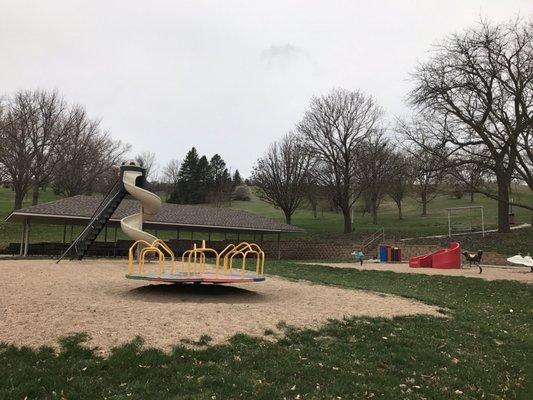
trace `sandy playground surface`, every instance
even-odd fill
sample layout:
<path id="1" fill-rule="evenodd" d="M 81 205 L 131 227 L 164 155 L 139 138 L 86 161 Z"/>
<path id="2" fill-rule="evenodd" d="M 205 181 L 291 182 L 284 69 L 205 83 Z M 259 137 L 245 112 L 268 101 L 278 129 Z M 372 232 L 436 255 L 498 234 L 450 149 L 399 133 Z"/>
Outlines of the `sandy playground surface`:
<path id="1" fill-rule="evenodd" d="M 483 271 L 480 275 L 478 267 L 472 266 L 472 268 L 458 269 L 444 269 L 422 268 L 409 268 L 408 263 L 384 263 L 364 261 L 361 267 L 358 262 L 346 263 L 332 263 L 328 262 L 306 263 L 309 265 L 321 265 L 339 268 L 347 268 L 363 270 L 390 271 L 401 273 L 436 275 L 458 276 L 478 278 L 491 281 L 494 280 L 512 280 L 529 283 L 533 283 L 533 273 L 530 272 L 530 267 L 502 267 L 482 266 Z"/>
<path id="2" fill-rule="evenodd" d="M 267 329 L 279 332 L 276 327 L 280 321 L 295 327 L 317 327 L 331 319 L 341 319 L 346 316 L 366 316 L 389 317 L 414 314 L 440 315 L 435 307 L 404 298 L 286 280 L 270 277 L 264 282 L 238 285 L 176 285 L 160 284 L 124 279 L 127 261 L 98 260 L 66 261 L 57 265 L 51 260 L 1 260 L 0 265 L 0 342 L 37 347 L 42 345 L 57 346 L 57 338 L 76 332 L 87 332 L 91 338 L 88 344 L 105 353 L 112 347 L 131 340 L 138 335 L 144 338 L 146 345 L 168 350 L 182 339 L 197 340 L 204 334 L 213 338 L 213 343 L 224 342 L 238 332 L 262 337 Z"/>

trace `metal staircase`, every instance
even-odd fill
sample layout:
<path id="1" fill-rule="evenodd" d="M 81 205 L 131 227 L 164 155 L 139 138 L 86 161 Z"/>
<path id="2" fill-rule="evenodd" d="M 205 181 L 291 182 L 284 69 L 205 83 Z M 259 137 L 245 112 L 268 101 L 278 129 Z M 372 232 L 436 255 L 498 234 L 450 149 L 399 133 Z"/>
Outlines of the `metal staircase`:
<path id="1" fill-rule="evenodd" d="M 374 244 L 377 240 L 382 239 L 380 240 L 385 241 L 385 233 L 384 228 L 380 228 L 380 229 L 376 231 L 368 237 L 366 239 L 362 247 L 362 251 L 366 253 L 366 250 L 369 246 Z"/>
<path id="2" fill-rule="evenodd" d="M 121 180 L 118 180 L 97 208 L 91 218 L 89 223 L 70 245 L 66 251 L 60 256 L 57 262 L 58 263 L 65 257 L 69 255 L 71 260 L 76 258 L 80 260 L 84 257 L 90 247 L 104 227 L 123 199 L 126 193 L 123 187 Z"/>

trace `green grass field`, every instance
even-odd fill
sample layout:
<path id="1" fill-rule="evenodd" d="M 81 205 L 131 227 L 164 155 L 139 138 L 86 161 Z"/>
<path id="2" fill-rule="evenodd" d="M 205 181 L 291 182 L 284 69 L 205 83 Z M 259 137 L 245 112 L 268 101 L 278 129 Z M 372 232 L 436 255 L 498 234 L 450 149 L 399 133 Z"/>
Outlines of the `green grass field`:
<path id="1" fill-rule="evenodd" d="M 398 317 L 391 320 L 378 318 L 352 318 L 332 322 L 317 330 L 298 330 L 287 327 L 285 336 L 268 341 L 237 334 L 228 345 L 208 346 L 209 338 L 204 337 L 196 350 L 178 346 L 169 355 L 154 349 L 142 348 L 140 339 L 116 349 L 106 359 L 83 347 L 83 333 L 62 340 L 63 350 L 18 348 L 5 344 L 0 345 L 0 399 L 237 399 L 371 399 L 533 399 L 533 310 L 531 306 L 533 286 L 504 280 L 489 282 L 472 278 L 399 274 L 389 272 L 349 270 L 270 262 L 268 272 L 285 277 L 403 296 L 420 300 L 441 307 L 447 318 L 423 316 Z"/>
<path id="2" fill-rule="evenodd" d="M 306 230 L 306 234 L 291 235 L 286 238 L 317 237 L 322 239 L 351 238 L 356 240 L 380 228 L 384 228 L 389 237 L 414 237 L 448 233 L 446 208 L 474 205 L 482 205 L 484 210 L 486 229 L 496 228 L 496 201 L 478 194 L 473 204 L 469 202 L 468 195 L 459 200 L 442 194 L 429 204 L 427 216 L 420 216 L 420 205 L 410 197 L 406 198 L 403 208 L 404 220 L 398 220 L 396 205 L 387 198 L 380 207 L 378 226 L 373 224 L 370 215 L 355 214 L 354 233 L 350 235 L 342 235 L 343 221 L 341 213 L 319 211 L 316 219 L 310 209 L 304 208 L 297 211 L 293 217 L 293 224 Z M 20 240 L 21 228 L 20 224 L 10 224 L 3 221 L 13 207 L 14 194 L 10 189 L 0 188 L 0 246 Z M 253 193 L 250 202 L 232 201 L 231 207 L 267 216 L 284 222 L 283 212 L 261 200 Z M 31 242 L 50 241 L 60 242 L 63 237 L 63 227 L 51 225 L 33 225 L 31 232 Z M 464 224 L 469 223 L 473 227 L 480 228 L 480 214 L 465 212 L 454 216 L 454 223 Z M 517 187 L 514 195 L 516 199 L 533 205 L 533 193 L 525 187 Z M 532 214 L 527 210 L 514 208 L 516 223 L 531 222 Z M 49 190 L 41 193 L 40 202 L 52 201 L 59 198 Z M 164 239 L 175 238 L 175 232 L 161 232 L 157 234 Z M 207 234 L 195 233 L 194 239 L 207 239 Z M 114 240 L 114 233 L 111 229 L 108 234 L 108 240 Z M 80 231 L 82 227 L 74 227 L 73 235 Z M 213 235 L 211 239 L 221 239 L 222 235 Z M 70 228 L 67 228 L 67 242 L 70 237 Z M 121 239 L 126 239 L 119 231 L 117 237 Z M 30 205 L 28 198 L 23 206 Z M 98 240 L 103 240 L 103 231 Z"/>
<path id="3" fill-rule="evenodd" d="M 379 227 L 383 227 L 387 232 L 400 232 L 408 236 L 414 236 L 438 234 L 446 234 L 448 230 L 446 207 L 483 206 L 486 229 L 493 229 L 497 227 L 497 202 L 480 194 L 476 194 L 474 203 L 470 203 L 468 195 L 459 200 L 446 195 L 440 195 L 428 204 L 428 216 L 421 216 L 421 205 L 411 197 L 406 197 L 403 207 L 404 220 L 398 220 L 398 214 L 396 204 L 388 198 L 385 198 L 379 210 L 378 225 L 373 225 L 371 215 L 355 214 L 354 229 L 355 233 L 376 231 Z M 337 234 L 342 233 L 343 227 L 343 214 L 331 212 L 319 212 L 315 220 L 311 209 L 300 209 L 293 215 L 292 224 L 304 228 L 310 235 Z M 281 211 L 262 201 L 252 194 L 252 200 L 248 202 L 233 202 L 232 207 L 260 214 L 283 221 L 284 217 Z M 453 222 L 459 224 L 471 223 L 473 227 L 481 227 L 479 211 L 454 214 Z M 526 204 L 533 204 L 533 192 L 524 187 L 515 187 L 515 193 L 514 198 Z M 532 213 L 524 209 L 514 207 L 516 224 L 531 222 Z"/>

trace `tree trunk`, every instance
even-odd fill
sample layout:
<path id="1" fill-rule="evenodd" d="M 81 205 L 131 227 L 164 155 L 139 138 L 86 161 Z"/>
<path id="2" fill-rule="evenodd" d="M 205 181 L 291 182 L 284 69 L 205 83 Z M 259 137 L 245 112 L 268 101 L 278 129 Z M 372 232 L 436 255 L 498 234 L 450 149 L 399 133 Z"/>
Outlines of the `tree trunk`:
<path id="1" fill-rule="evenodd" d="M 39 188 L 38 186 L 34 186 L 33 188 L 32 197 L 32 205 L 36 205 L 38 204 L 39 194 Z"/>
<path id="2" fill-rule="evenodd" d="M 374 202 L 372 202 L 371 206 L 371 210 L 373 222 L 374 225 L 377 225 L 378 221 L 378 208 L 376 203 Z"/>
<path id="3" fill-rule="evenodd" d="M 427 214 L 427 197 L 425 193 L 424 192 L 421 196 L 422 208 L 422 216 L 426 216 Z"/>
<path id="4" fill-rule="evenodd" d="M 289 213 L 285 211 L 284 210 L 285 220 L 286 218 L 286 223 L 290 225 L 291 223 L 291 219 L 292 215 Z"/>
<path id="5" fill-rule="evenodd" d="M 312 202 L 312 207 L 314 218 L 315 220 L 317 217 L 317 204 L 315 201 L 313 204 Z"/>
<path id="6" fill-rule="evenodd" d="M 470 202 L 473 203 L 474 203 L 474 191 L 471 191 L 470 194 Z"/>
<path id="7" fill-rule="evenodd" d="M 398 218 L 399 220 L 403 220 L 402 210 L 402 206 L 400 201 L 398 204 L 397 202 L 398 212 Z"/>
<path id="8" fill-rule="evenodd" d="M 498 195 L 498 232 L 505 233 L 510 232 L 509 215 L 509 179 L 504 176 L 497 175 Z"/>
<path id="9" fill-rule="evenodd" d="M 16 210 L 22 208 L 22 204 L 24 197 L 24 192 L 21 190 L 19 190 L 15 189 L 15 198 L 14 209 Z"/>
<path id="10" fill-rule="evenodd" d="M 342 210 L 344 221 L 344 233 L 350 233 L 352 232 L 352 228 L 351 215 L 350 208 L 345 209 Z"/>

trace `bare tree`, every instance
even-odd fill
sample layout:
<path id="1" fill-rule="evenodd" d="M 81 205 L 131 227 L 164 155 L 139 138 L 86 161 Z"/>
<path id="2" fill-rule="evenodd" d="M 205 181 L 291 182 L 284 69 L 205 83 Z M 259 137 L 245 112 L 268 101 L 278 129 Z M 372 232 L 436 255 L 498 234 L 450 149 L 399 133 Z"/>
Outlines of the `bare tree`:
<path id="1" fill-rule="evenodd" d="M 178 184 L 179 178 L 179 172 L 181 164 L 179 159 L 172 159 L 167 163 L 163 169 L 162 174 L 162 180 L 165 185 L 165 190 L 167 194 L 167 199 L 176 189 Z"/>
<path id="2" fill-rule="evenodd" d="M 15 194 L 14 208 L 18 209 L 22 207 L 22 203 L 31 183 L 32 146 L 29 127 L 34 116 L 34 110 L 30 105 L 25 102 L 17 102 L 10 100 L 5 105 L 4 110 L 0 124 L 0 163 L 3 167 L 5 172 L 9 177 Z"/>
<path id="3" fill-rule="evenodd" d="M 76 106 L 70 110 L 65 122 L 67 136 L 61 144 L 58 165 L 52 181 L 52 186 L 55 192 L 63 195 L 70 196 L 86 193 L 90 194 L 94 190 L 106 190 L 110 184 L 113 184 L 117 177 L 116 173 L 112 171 L 114 165 L 119 165 L 130 147 L 110 138 L 109 134 L 101 130 L 98 121 L 91 120 L 81 106 Z"/>
<path id="4" fill-rule="evenodd" d="M 470 194 L 470 202 L 473 204 L 475 193 L 485 186 L 486 179 L 490 174 L 484 167 L 483 162 L 472 162 L 474 163 L 460 165 L 454 168 L 450 168 L 449 172 L 462 186 L 464 190 Z"/>
<path id="5" fill-rule="evenodd" d="M 146 170 L 145 175 L 147 180 L 157 180 L 157 168 L 158 170 L 157 159 L 155 153 L 146 151 L 139 154 L 134 159 Z"/>
<path id="6" fill-rule="evenodd" d="M 409 158 L 404 154 L 398 153 L 394 159 L 392 160 L 391 171 L 387 187 L 387 193 L 394 201 L 398 209 L 398 219 L 403 220 L 402 207 L 403 200 L 409 188 L 411 187 L 413 179 L 413 172 L 411 163 L 409 162 Z"/>
<path id="7" fill-rule="evenodd" d="M 435 139 L 436 133 L 442 128 L 432 120 L 430 115 L 424 114 L 420 114 L 413 117 L 410 122 L 399 120 L 397 129 L 404 135 L 404 148 L 410 155 L 410 163 L 412 175 L 412 181 L 413 191 L 415 198 L 422 206 L 422 216 L 427 215 L 427 204 L 437 196 L 440 183 L 442 182 L 448 167 L 444 155 L 446 151 L 444 145 Z"/>
<path id="8" fill-rule="evenodd" d="M 298 130 L 304 138 L 311 152 L 319 164 L 318 169 L 319 173 L 317 177 L 321 185 L 331 190 L 331 195 L 337 206 L 341 209 L 344 220 L 344 233 L 352 232 L 351 210 L 353 205 L 361 193 L 362 188 L 355 180 L 355 169 L 357 165 L 357 148 L 361 142 L 365 138 L 381 124 L 383 112 L 373 99 L 359 91 L 352 91 L 337 89 L 321 97 L 313 97 L 303 119 L 298 125 Z"/>
<path id="9" fill-rule="evenodd" d="M 423 109 L 431 110 L 435 119 L 441 122 L 446 129 L 435 131 L 435 139 L 447 145 L 448 151 L 443 158 L 455 165 L 477 163 L 494 174 L 497 186 L 497 193 L 481 189 L 483 193 L 498 200 L 498 231 L 509 232 L 509 186 L 517 169 L 527 182 L 531 176 L 528 172 L 526 156 L 530 147 L 520 147 L 520 143 L 526 144 L 533 121 L 533 23 L 518 20 L 497 25 L 482 21 L 478 27 L 448 37 L 436 47 L 434 56 L 428 61 L 419 65 L 414 75 L 415 87 L 410 94 L 410 99 L 413 104 Z M 533 210 L 532 205 L 516 204 L 521 207 Z"/>
<path id="10" fill-rule="evenodd" d="M 294 212 L 299 206 L 305 195 L 306 182 L 308 171 L 312 161 L 310 156 L 304 146 L 300 137 L 293 133 L 289 133 L 278 142 L 272 144 L 262 158 L 258 160 L 252 174 L 252 179 L 259 190 L 259 194 L 262 199 L 279 208 L 283 211 L 287 223 L 291 224 L 291 218 Z"/>
<path id="11" fill-rule="evenodd" d="M 358 154 L 358 161 L 356 170 L 356 174 L 359 184 L 363 189 L 363 196 L 368 203 L 374 224 L 378 224 L 378 210 L 382 200 L 386 193 L 392 176 L 396 172 L 392 170 L 397 155 L 391 145 L 389 145 L 382 131 L 378 131 L 372 133 L 362 142 L 357 150 Z"/>
<path id="12" fill-rule="evenodd" d="M 306 181 L 305 190 L 306 198 L 310 205 L 313 212 L 313 217 L 316 219 L 318 216 L 318 212 L 317 210 L 319 202 L 322 197 L 322 188 L 317 184 L 316 177 L 316 173 L 310 172 Z"/>
<path id="13" fill-rule="evenodd" d="M 62 156 L 62 151 L 60 149 L 66 139 L 68 127 L 65 121 L 65 114 L 67 105 L 56 91 L 50 92 L 39 90 L 35 91 L 18 92 L 15 97 L 15 102 L 25 102 L 33 109 L 31 121 L 28 127 L 30 134 L 30 138 L 32 149 L 32 159 L 30 172 L 32 177 L 32 206 L 38 203 L 40 189 L 49 183 L 55 171 L 58 163 Z"/>

